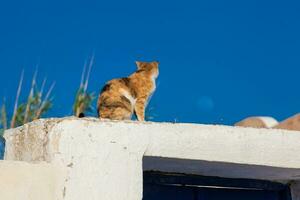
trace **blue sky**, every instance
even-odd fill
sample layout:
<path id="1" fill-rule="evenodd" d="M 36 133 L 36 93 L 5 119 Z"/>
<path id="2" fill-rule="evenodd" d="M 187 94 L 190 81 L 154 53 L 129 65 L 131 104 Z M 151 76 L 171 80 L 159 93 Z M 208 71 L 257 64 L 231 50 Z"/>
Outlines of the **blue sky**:
<path id="1" fill-rule="evenodd" d="M 193 0 L 180 1 L 176 0 L 126 1 L 27 1 L 1 1 L 0 6 L 0 62 L 1 84 L 0 97 L 6 97 L 11 107 L 13 102 L 21 70 L 25 68 L 26 82 L 23 92 L 23 100 L 28 92 L 31 77 L 38 64 L 40 82 L 44 77 L 57 82 L 54 92 L 55 104 L 48 116 L 63 116 L 70 115 L 75 91 L 79 85 L 82 68 L 85 60 L 95 52 L 95 63 L 90 80 L 89 90 L 98 92 L 106 81 L 113 78 L 126 76 L 135 70 L 134 60 L 150 61 L 155 60 L 160 61 L 160 75 L 157 90 L 150 104 L 155 121 L 168 121 L 225 124 L 231 124 L 245 117 L 255 115 L 269 115 L 281 120 L 298 112 L 300 107 L 299 77 L 300 71 L 300 1 L 253 0 L 249 1 Z"/>

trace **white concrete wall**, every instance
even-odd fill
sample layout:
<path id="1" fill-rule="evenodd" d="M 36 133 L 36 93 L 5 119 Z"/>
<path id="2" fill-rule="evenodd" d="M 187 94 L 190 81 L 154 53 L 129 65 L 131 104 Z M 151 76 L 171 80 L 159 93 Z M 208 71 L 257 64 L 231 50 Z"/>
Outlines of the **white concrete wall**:
<path id="1" fill-rule="evenodd" d="M 66 174 L 62 167 L 55 165 L 45 163 L 33 164 L 26 163 L 22 162 L 8 161 L 0 161 L 0 199 L 3 200 L 62 200 L 63 198 L 64 178 Z"/>
<path id="2" fill-rule="evenodd" d="M 52 164 L 64 166 L 67 171 L 67 177 L 62 177 L 64 184 L 62 190 L 64 199 L 77 200 L 87 198 L 91 200 L 97 199 L 106 200 L 142 200 L 142 170 L 159 170 L 171 172 L 178 172 L 236 178 L 253 178 L 285 182 L 296 181 L 300 179 L 300 133 L 291 131 L 247 128 L 190 124 L 149 123 L 101 121 L 97 119 L 86 119 L 67 118 L 61 119 L 39 120 L 16 129 L 10 130 L 5 133 L 7 143 L 5 159 L 32 162 L 46 161 Z"/>

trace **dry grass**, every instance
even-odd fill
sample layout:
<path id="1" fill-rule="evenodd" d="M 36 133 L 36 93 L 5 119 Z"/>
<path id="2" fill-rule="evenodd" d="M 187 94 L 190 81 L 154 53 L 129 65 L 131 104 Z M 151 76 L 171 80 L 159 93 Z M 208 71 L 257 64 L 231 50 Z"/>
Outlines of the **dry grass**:
<path id="1" fill-rule="evenodd" d="M 81 78 L 80 86 L 79 87 L 76 94 L 75 99 L 73 106 L 73 112 L 76 117 L 81 117 L 85 115 L 85 113 L 93 112 L 93 107 L 92 105 L 95 98 L 95 93 L 87 91 L 89 82 L 90 75 L 94 61 L 94 55 L 93 55 L 90 60 L 88 65 L 87 67 L 87 62 L 85 62 L 82 73 Z"/>
<path id="2" fill-rule="evenodd" d="M 2 135 L 5 129 L 12 128 L 20 126 L 26 123 L 30 122 L 43 116 L 51 108 L 53 104 L 53 100 L 50 96 L 55 85 L 55 83 L 52 83 L 47 92 L 45 96 L 43 93 L 46 84 L 46 80 L 45 78 L 40 89 L 39 88 L 37 82 L 37 71 L 34 75 L 32 81 L 30 90 L 26 102 L 19 102 L 20 96 L 21 96 L 22 88 L 24 77 L 24 71 L 22 71 L 21 76 L 17 90 L 15 102 L 13 111 L 10 123 L 7 121 L 9 120 L 5 99 L 3 102 L 1 107 L 0 118 L 0 135 Z"/>

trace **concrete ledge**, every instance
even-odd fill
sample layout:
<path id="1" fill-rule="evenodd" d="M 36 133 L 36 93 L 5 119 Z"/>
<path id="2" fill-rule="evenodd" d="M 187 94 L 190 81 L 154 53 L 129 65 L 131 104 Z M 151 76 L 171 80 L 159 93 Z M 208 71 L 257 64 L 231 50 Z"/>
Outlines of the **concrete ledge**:
<path id="1" fill-rule="evenodd" d="M 190 124 L 151 123 L 102 121 L 92 118 L 83 119 L 71 118 L 40 120 L 16 129 L 9 130 L 4 134 L 7 142 L 5 159 L 10 160 L 15 160 L 32 162 L 45 161 L 52 163 L 59 163 L 68 169 L 68 179 L 65 183 L 64 199 L 76 200 L 83 199 L 89 195 L 89 199 L 120 200 L 142 200 L 143 179 L 142 170 L 158 170 L 170 172 L 180 172 L 211 176 L 218 176 L 230 178 L 252 178 L 284 182 L 296 181 L 300 180 L 300 132 L 294 131 L 267 129 L 261 129 L 221 126 Z M 117 187 L 119 192 L 114 192 Z"/>
<path id="2" fill-rule="evenodd" d="M 197 160 L 254 165 L 289 168 L 300 168 L 300 158 L 299 154 L 300 150 L 300 132 L 294 131 L 262 129 L 222 126 L 205 125 L 191 124 L 150 124 L 144 126 L 144 131 L 150 138 L 145 154 L 147 156 L 161 157 L 182 159 Z"/>
<path id="3" fill-rule="evenodd" d="M 63 168 L 49 164 L 45 163 L 31 164 L 23 162 L 1 161 L 0 164 L 0 199 L 7 200 L 54 200 L 58 200 L 63 199 L 63 187 L 65 179 L 65 173 Z"/>

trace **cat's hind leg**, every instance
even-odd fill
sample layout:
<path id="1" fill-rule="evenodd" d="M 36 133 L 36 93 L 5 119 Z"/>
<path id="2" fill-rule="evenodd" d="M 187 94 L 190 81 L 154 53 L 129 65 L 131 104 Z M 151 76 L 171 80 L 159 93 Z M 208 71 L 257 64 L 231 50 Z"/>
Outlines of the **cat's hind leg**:
<path id="1" fill-rule="evenodd" d="M 145 119 L 145 111 L 146 103 L 148 99 L 148 96 L 146 95 L 144 96 L 138 97 L 135 105 L 135 112 L 137 117 L 139 121 L 144 121 Z"/>

